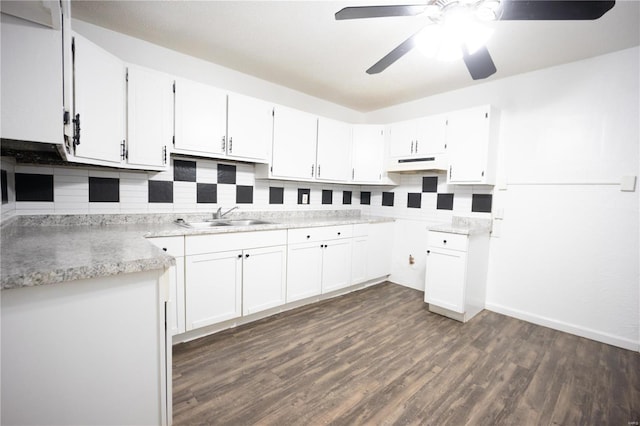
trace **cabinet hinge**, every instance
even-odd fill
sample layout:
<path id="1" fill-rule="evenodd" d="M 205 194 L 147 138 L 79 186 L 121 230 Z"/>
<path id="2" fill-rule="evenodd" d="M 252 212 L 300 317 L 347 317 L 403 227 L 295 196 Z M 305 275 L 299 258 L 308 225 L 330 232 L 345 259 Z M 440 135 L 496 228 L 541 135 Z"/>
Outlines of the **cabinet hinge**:
<path id="1" fill-rule="evenodd" d="M 482 171 L 481 176 L 484 177 L 485 173 L 486 172 Z"/>
<path id="2" fill-rule="evenodd" d="M 173 92 L 175 95 L 176 89 L 176 84 L 174 80 L 172 87 Z"/>
<path id="3" fill-rule="evenodd" d="M 125 75 L 125 81 L 128 82 L 129 80 L 128 81 L 129 73 L 127 68 Z"/>
<path id="4" fill-rule="evenodd" d="M 163 165 L 166 165 L 167 163 L 167 146 L 165 145 L 162 150 Z"/>
<path id="5" fill-rule="evenodd" d="M 273 168 L 271 165 L 270 167 L 270 171 L 272 174 L 273 170 Z"/>
<path id="6" fill-rule="evenodd" d="M 175 134 L 172 138 L 172 143 L 175 148 Z"/>
<path id="7" fill-rule="evenodd" d="M 272 111 L 272 117 L 275 117 L 275 108 L 273 108 Z"/>
<path id="8" fill-rule="evenodd" d="M 66 110 L 64 110 L 63 113 L 63 123 L 64 125 L 68 125 L 70 122 L 70 112 Z"/>
<path id="9" fill-rule="evenodd" d="M 489 114 L 487 111 L 485 114 L 485 118 L 488 118 Z"/>
<path id="10" fill-rule="evenodd" d="M 444 144 L 444 149 L 447 149 L 447 144 Z"/>
<path id="11" fill-rule="evenodd" d="M 450 121 L 446 120 L 445 125 L 448 126 L 449 122 Z"/>
<path id="12" fill-rule="evenodd" d="M 127 149 L 126 148 L 126 144 L 125 140 L 122 140 L 121 145 L 121 158 L 122 160 L 126 160 L 128 157 Z"/>

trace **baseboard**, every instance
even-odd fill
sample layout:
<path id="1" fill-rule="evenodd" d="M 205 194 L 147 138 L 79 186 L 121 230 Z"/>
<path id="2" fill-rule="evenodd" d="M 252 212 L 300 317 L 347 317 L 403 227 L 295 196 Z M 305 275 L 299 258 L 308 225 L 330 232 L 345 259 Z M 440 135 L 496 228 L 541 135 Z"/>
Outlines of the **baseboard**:
<path id="1" fill-rule="evenodd" d="M 485 309 L 532 323 L 575 335 L 603 343 L 637 352 L 640 351 L 640 341 L 635 341 L 606 333 L 545 317 L 514 309 L 508 308 L 502 305 L 486 303 Z"/>

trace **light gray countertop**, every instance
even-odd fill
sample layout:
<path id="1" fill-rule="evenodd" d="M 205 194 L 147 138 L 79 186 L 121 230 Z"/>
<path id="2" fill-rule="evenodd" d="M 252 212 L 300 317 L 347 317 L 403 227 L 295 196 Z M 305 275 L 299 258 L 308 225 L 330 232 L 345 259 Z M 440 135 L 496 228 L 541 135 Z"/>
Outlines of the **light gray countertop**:
<path id="1" fill-rule="evenodd" d="M 432 226 L 428 228 L 431 231 L 443 232 L 466 235 L 473 235 L 485 233 L 490 233 L 492 224 L 491 219 L 479 219 L 454 216 L 451 223 L 445 223 Z"/>
<path id="2" fill-rule="evenodd" d="M 386 222 L 393 219 L 342 214 L 334 215 L 329 214 L 314 216 L 306 212 L 300 215 L 294 212 L 255 214 L 244 211 L 243 216 L 258 217 L 275 223 L 240 227 L 225 226 L 206 229 L 189 229 L 173 223 L 174 219 L 181 216 L 193 221 L 189 215 L 138 215 L 134 218 L 124 215 L 41 216 L 19 217 L 1 227 L 1 271 L 0 275 L 2 290 L 21 287 L 51 284 L 69 281 L 166 268 L 176 262 L 173 258 L 147 241 L 148 237 L 214 234 L 349 224 Z M 146 217 L 151 223 L 140 222 Z"/>

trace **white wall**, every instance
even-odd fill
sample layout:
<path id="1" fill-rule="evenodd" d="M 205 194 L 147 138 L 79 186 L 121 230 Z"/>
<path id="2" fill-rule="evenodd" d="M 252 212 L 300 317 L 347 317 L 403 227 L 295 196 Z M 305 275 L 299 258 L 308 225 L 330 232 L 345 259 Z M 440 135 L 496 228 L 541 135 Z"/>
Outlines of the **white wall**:
<path id="1" fill-rule="evenodd" d="M 639 192 L 622 192 L 618 184 L 623 175 L 640 175 L 639 146 L 640 88 L 639 51 L 637 47 L 590 59 L 495 81 L 373 112 L 367 115 L 367 122 L 386 122 L 489 103 L 501 110 L 501 122 L 498 179 L 501 183 L 494 192 L 493 211 L 504 208 L 504 220 L 496 221 L 496 234 L 492 237 L 487 302 L 489 309 L 627 348 L 640 350 L 640 282 L 639 245 L 640 235 Z M 416 235 L 424 233 L 420 225 L 397 227 L 396 250 L 411 250 Z M 407 276 L 407 272 L 394 270 L 394 274 Z M 417 288 L 422 283 L 414 281 L 408 284 Z"/>
<path id="2" fill-rule="evenodd" d="M 147 67 L 174 75 L 198 81 L 227 90 L 251 96 L 331 118 L 357 123 L 364 121 L 364 114 L 336 104 L 239 72 L 135 38 L 78 20 L 72 20 L 72 29 L 127 62 Z"/>

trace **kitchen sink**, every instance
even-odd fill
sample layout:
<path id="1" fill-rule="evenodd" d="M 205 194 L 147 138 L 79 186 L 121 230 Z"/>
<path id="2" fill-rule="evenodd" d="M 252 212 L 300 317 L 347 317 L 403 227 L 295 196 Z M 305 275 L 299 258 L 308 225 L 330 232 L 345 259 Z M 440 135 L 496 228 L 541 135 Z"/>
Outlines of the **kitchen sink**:
<path id="1" fill-rule="evenodd" d="M 200 229 L 214 228 L 218 227 L 237 226 L 235 227 L 249 226 L 267 224 L 272 224 L 273 222 L 266 221 L 255 219 L 219 219 L 207 220 L 199 222 L 188 222 L 181 219 L 177 219 L 175 223 L 181 226 L 189 228 Z"/>

